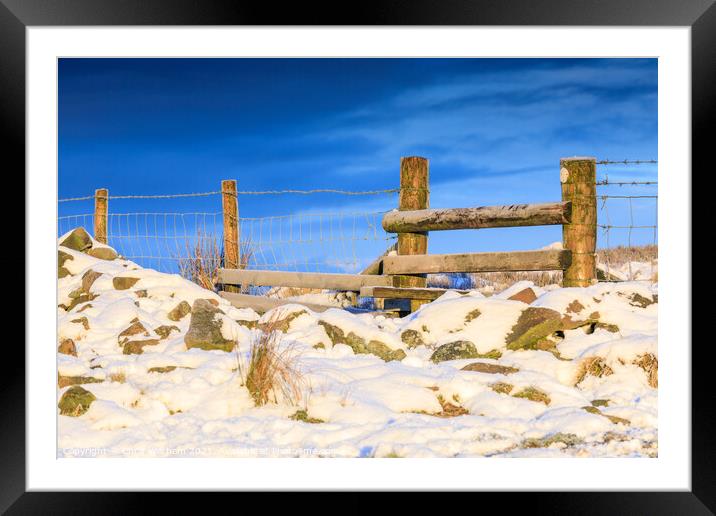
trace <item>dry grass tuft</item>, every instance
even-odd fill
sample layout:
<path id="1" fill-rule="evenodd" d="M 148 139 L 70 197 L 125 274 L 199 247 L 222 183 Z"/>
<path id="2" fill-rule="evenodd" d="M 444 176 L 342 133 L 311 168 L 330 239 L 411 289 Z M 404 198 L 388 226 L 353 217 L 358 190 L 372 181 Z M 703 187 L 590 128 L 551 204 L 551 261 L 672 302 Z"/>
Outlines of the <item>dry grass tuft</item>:
<path id="1" fill-rule="evenodd" d="M 647 373 L 649 387 L 658 388 L 658 359 L 655 355 L 648 353 L 639 357 L 633 363 L 643 369 Z"/>
<path id="2" fill-rule="evenodd" d="M 608 376 L 613 374 L 613 370 L 605 362 L 603 358 L 595 356 L 596 357 L 588 357 L 582 360 L 579 364 L 574 384 L 575 386 L 582 382 L 585 378 L 585 377 L 589 375 L 597 377 Z"/>
<path id="3" fill-rule="evenodd" d="M 111 382 L 124 383 L 126 382 L 126 374 L 123 372 L 116 372 L 109 375 L 109 379 Z"/>
<path id="4" fill-rule="evenodd" d="M 224 257 L 223 245 L 220 245 L 219 240 L 216 235 L 209 235 L 203 234 L 201 229 L 197 229 L 197 235 L 194 243 L 187 239 L 185 243 L 186 249 L 186 255 L 177 257 L 179 270 L 181 276 L 199 285 L 208 290 L 214 291 L 218 280 L 218 271 L 222 265 Z"/>
<path id="5" fill-rule="evenodd" d="M 291 405 L 297 405 L 302 397 L 303 377 L 297 366 L 297 358 L 293 345 L 281 346 L 283 334 L 278 327 L 281 321 L 280 315 L 278 314 L 264 324 L 261 330 L 255 334 L 250 346 L 248 362 L 245 366 L 237 344 L 238 368 L 243 383 L 247 388 L 257 406 L 262 406 L 269 402 L 279 403 L 279 397 Z"/>

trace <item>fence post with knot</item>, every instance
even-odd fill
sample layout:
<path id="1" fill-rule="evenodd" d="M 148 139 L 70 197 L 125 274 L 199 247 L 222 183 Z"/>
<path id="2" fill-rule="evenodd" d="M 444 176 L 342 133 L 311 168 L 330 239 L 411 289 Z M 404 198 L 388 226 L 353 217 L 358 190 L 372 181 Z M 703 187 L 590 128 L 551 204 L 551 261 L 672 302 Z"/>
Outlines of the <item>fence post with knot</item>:
<path id="1" fill-rule="evenodd" d="M 108 208 L 108 189 L 97 189 L 95 192 L 94 226 L 94 239 L 103 244 L 107 244 L 107 230 Z"/>
<path id="2" fill-rule="evenodd" d="M 571 222 L 563 225 L 563 247 L 571 252 L 571 262 L 564 271 L 563 282 L 563 287 L 583 287 L 591 285 L 596 282 L 597 203 L 596 194 L 596 159 L 592 157 L 574 157 L 560 159 L 560 176 L 562 200 L 571 202 Z"/>
<path id="3" fill-rule="evenodd" d="M 223 222 L 223 238 L 224 260 L 223 267 L 227 269 L 238 269 L 240 264 L 239 245 L 238 209 L 237 186 L 237 180 L 223 180 L 221 183 Z M 240 292 L 240 288 L 228 285 L 223 288 L 230 292 Z"/>
<path id="4" fill-rule="evenodd" d="M 399 211 L 429 209 L 429 164 L 427 159 L 422 157 L 402 157 L 400 167 Z M 416 232 L 414 233 L 398 233 L 397 246 L 397 255 L 414 255 L 427 254 L 428 232 Z M 394 277 L 394 287 L 426 287 L 427 281 L 425 274 L 417 274 L 413 275 L 399 275 Z M 411 312 L 416 310 L 428 301 L 412 299 L 410 303 Z"/>

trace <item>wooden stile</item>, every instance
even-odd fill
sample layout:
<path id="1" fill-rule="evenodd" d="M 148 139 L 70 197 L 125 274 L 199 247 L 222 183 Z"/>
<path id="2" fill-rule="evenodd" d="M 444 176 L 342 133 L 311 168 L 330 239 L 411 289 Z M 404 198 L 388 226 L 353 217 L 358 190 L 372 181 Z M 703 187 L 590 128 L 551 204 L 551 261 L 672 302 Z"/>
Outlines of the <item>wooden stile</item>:
<path id="1" fill-rule="evenodd" d="M 382 275 L 367 275 L 351 274 L 272 271 L 239 269 L 219 269 L 219 283 L 227 285 L 279 286 L 288 287 L 323 289 L 354 291 L 359 291 L 362 286 L 392 286 L 392 278 Z"/>

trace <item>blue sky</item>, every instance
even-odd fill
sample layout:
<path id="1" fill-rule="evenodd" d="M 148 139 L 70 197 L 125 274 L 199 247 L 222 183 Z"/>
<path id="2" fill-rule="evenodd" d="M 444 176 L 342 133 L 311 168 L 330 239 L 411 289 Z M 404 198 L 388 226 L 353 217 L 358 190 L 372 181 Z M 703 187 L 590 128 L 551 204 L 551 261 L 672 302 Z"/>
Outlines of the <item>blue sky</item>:
<path id="1" fill-rule="evenodd" d="M 455 207 L 559 200 L 559 157 L 589 154 L 600 159 L 657 159 L 657 61 L 653 59 L 61 59 L 59 65 L 59 198 L 89 195 L 98 187 L 108 187 L 111 195 L 199 192 L 217 190 L 221 179 L 236 178 L 241 190 L 333 188 L 367 190 L 397 187 L 400 156 L 421 155 L 430 159 L 431 207 Z M 313 196 L 240 197 L 242 218 L 328 211 L 376 211 L 394 208 L 396 197 Z M 431 252 L 533 248 L 561 239 L 559 227 L 432 233 Z M 182 201 L 114 201 L 110 208 L 122 211 L 204 211 L 213 209 L 217 199 L 205 198 Z M 613 178 L 656 179 L 656 166 L 620 167 L 599 168 L 599 175 Z M 637 223 L 654 224 L 655 206 L 646 202 L 631 206 Z M 629 223 L 626 207 L 610 206 L 612 223 Z M 60 205 L 60 215 L 87 212 L 88 207 L 66 202 Z M 634 231 L 632 241 L 651 243 L 652 233 Z M 622 187 L 619 194 L 645 192 Z"/>

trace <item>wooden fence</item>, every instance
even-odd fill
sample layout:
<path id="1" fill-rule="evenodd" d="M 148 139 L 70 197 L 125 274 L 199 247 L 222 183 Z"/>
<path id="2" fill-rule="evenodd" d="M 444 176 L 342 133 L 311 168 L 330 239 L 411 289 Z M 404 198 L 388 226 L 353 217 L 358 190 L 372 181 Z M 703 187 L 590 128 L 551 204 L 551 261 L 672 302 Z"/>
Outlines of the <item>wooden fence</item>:
<path id="1" fill-rule="evenodd" d="M 352 291 L 378 299 L 409 299 L 411 311 L 443 294 L 446 290 L 426 288 L 426 274 L 460 272 L 464 273 L 563 270 L 563 286 L 588 286 L 596 281 L 596 239 L 597 217 L 596 186 L 596 159 L 589 157 L 564 158 L 560 160 L 561 201 L 551 203 L 441 209 L 429 209 L 429 168 L 427 159 L 420 157 L 401 158 L 399 208 L 385 215 L 381 224 L 386 231 L 397 233 L 396 255 L 390 255 L 391 248 L 360 274 L 309 273 L 245 270 L 227 267 L 221 270 L 219 280 L 225 285 L 281 286 Z M 428 255 L 428 233 L 432 231 L 535 226 L 542 225 L 563 225 L 563 249 L 526 251 Z M 285 303 L 274 300 L 267 304 L 266 298 L 239 294 L 235 291 L 221 294 L 239 307 L 249 306 L 262 310 Z"/>

